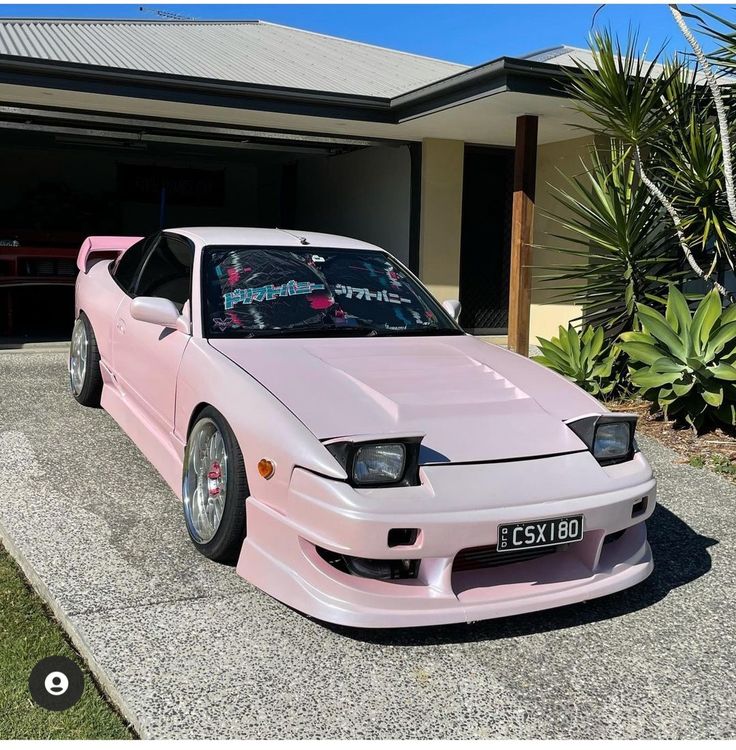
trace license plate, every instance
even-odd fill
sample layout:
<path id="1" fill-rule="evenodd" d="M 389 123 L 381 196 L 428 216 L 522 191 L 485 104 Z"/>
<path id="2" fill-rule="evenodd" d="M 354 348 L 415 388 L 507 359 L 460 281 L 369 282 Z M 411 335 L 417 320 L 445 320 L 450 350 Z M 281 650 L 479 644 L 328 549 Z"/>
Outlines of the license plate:
<path id="1" fill-rule="evenodd" d="M 567 543 L 581 540 L 583 535 L 583 515 L 528 522 L 502 524 L 498 526 L 497 552 L 543 547 Z"/>

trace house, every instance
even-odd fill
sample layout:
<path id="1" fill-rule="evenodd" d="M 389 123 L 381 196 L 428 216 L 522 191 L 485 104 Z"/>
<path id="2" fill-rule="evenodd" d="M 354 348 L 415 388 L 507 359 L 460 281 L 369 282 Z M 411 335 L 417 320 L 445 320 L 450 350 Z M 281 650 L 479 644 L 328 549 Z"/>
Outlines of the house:
<path id="1" fill-rule="evenodd" d="M 218 224 L 290 227 L 346 234 L 384 246 L 417 273 L 439 299 L 458 298 L 463 302 L 462 325 L 473 334 L 507 336 L 511 348 L 526 352 L 529 336 L 549 335 L 578 313 L 575 307 L 556 304 L 543 289 L 535 289 L 529 263 L 538 262 L 549 224 L 544 212 L 554 206 L 549 186 L 581 170 L 580 160 L 592 142 L 581 116 L 571 109 L 562 86 L 573 56 L 590 53 L 563 46 L 518 58 L 503 57 L 473 68 L 260 21 L 224 22 L 0 19 L 0 266 L 0 333 L 42 334 L 54 320 L 69 328 L 66 313 L 49 316 L 49 308 L 67 311 L 74 269 L 70 259 L 84 237 L 91 234 L 146 234 L 164 226 Z"/>

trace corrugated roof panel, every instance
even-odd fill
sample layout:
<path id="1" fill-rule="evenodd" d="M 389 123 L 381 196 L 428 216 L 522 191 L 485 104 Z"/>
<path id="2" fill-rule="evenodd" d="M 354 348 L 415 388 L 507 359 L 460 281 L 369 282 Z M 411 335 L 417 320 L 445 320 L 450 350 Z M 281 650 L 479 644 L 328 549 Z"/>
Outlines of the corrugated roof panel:
<path id="1" fill-rule="evenodd" d="M 566 45 L 550 48 L 523 56 L 523 59 L 539 62 L 566 66 L 575 67 L 575 60 L 579 61 L 591 67 L 595 67 L 594 60 L 591 50 L 583 48 L 573 47 Z"/>
<path id="2" fill-rule="evenodd" d="M 201 78 L 381 97 L 392 97 L 465 70 L 466 66 L 278 25 L 256 21 L 232 22 L 140 22 L 120 21 L 0 20 L 0 54 Z"/>
<path id="3" fill-rule="evenodd" d="M 575 68 L 579 63 L 591 69 L 597 68 L 593 52 L 589 49 L 564 45 L 550 48 L 525 55 L 522 59 Z M 652 74 L 656 76 L 661 74 L 664 69 L 663 65 L 658 63 L 652 69 Z M 699 83 L 705 83 L 705 76 L 702 71 L 697 71 L 694 80 Z M 732 77 L 725 77 L 721 80 L 732 82 L 736 79 Z M 691 72 L 695 69 L 690 68 Z"/>

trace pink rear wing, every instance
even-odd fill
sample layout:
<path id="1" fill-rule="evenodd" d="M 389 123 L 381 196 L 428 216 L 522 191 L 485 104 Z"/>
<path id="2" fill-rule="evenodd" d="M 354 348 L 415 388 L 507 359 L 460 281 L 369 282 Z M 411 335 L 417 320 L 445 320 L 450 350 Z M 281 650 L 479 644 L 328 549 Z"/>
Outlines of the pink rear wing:
<path id="1" fill-rule="evenodd" d="M 142 238 L 138 236 L 93 236 L 85 239 L 81 246 L 77 259 L 77 267 L 83 273 L 87 273 L 90 266 L 90 259 L 99 260 L 106 258 L 115 258 Z"/>

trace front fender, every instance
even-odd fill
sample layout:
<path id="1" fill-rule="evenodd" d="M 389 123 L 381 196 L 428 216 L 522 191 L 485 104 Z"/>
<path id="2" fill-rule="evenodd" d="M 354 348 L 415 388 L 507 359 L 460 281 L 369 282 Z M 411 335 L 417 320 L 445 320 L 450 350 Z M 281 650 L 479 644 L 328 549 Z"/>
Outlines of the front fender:
<path id="1" fill-rule="evenodd" d="M 177 378 L 177 391 L 175 415 L 175 434 L 178 440 L 185 444 L 190 420 L 195 410 L 203 403 L 211 405 L 223 415 L 233 430 L 243 454 L 250 492 L 261 500 L 276 505 L 285 498 L 293 470 L 297 466 L 330 478 L 343 480 L 347 477 L 341 466 L 313 434 L 288 408 L 260 383 L 241 368 L 208 344 L 206 340 L 195 338 L 185 350 Z M 268 458 L 276 464 L 276 471 L 271 479 L 265 481 L 257 472 L 257 463 L 262 458 Z"/>

